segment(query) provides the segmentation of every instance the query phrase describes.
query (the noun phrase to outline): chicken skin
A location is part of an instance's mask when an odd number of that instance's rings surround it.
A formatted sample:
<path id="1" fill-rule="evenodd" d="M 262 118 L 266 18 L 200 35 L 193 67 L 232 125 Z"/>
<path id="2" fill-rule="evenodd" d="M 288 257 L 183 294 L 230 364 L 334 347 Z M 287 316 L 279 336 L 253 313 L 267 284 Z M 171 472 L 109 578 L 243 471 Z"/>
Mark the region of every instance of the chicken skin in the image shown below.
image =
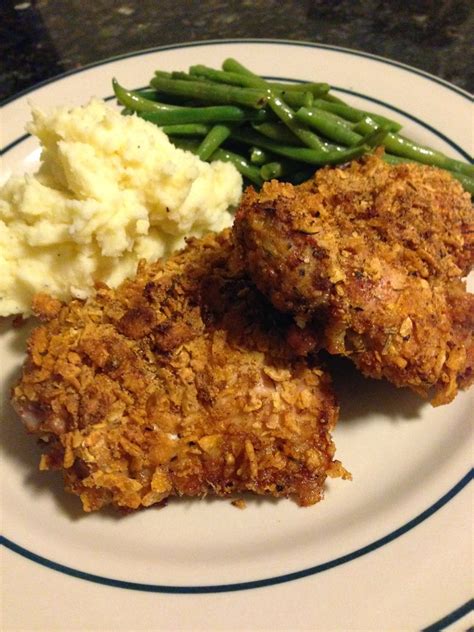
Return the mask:
<path id="1" fill-rule="evenodd" d="M 247 491 L 279 497 L 292 497 L 301 505 L 310 505 L 321 499 L 326 476 L 350 476 L 335 458 L 331 433 L 339 413 L 329 377 L 314 360 L 298 358 L 285 341 L 290 319 L 276 311 L 248 280 L 228 230 L 221 234 L 190 241 L 186 249 L 164 262 L 141 264 L 136 277 L 113 290 L 101 285 L 93 298 L 64 305 L 44 295 L 35 300 L 35 311 L 45 322 L 31 336 L 22 376 L 13 393 L 13 404 L 30 431 L 41 438 L 44 451 L 40 465 L 41 469 L 62 469 L 67 490 L 80 496 L 85 511 L 97 510 L 108 504 L 133 510 L 159 503 L 169 496 L 226 496 Z"/>
<path id="2" fill-rule="evenodd" d="M 470 197 L 450 175 L 438 169 L 410 164 L 389 166 L 376 154 L 342 167 L 321 169 L 310 181 L 298 186 L 273 181 L 264 185 L 261 191 L 247 190 L 234 222 L 234 231 L 251 278 L 279 310 L 292 314 L 298 327 L 293 340 L 303 351 L 324 346 L 332 354 L 348 355 L 365 375 L 377 378 L 385 377 L 399 387 L 408 386 L 437 405 L 451 401 L 459 389 L 473 382 L 474 346 L 474 296 L 468 293 L 462 278 L 472 269 L 474 216 Z"/>

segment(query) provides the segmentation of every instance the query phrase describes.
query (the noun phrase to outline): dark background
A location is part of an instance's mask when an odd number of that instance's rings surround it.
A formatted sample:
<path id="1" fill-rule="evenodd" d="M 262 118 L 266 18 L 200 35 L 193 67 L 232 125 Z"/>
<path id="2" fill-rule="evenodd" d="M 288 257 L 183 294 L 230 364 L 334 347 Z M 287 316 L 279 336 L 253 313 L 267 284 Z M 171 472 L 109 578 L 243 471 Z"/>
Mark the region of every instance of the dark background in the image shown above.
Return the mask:
<path id="1" fill-rule="evenodd" d="M 471 0 L 420 0 L 415 2 L 371 0 L 134 0 L 0 0 L 0 98 L 11 96 L 45 79 L 111 56 L 172 43 L 211 39 L 247 37 L 296 39 L 344 46 L 388 57 L 423 69 L 470 91 L 474 91 L 474 60 L 473 56 L 474 4 Z"/>

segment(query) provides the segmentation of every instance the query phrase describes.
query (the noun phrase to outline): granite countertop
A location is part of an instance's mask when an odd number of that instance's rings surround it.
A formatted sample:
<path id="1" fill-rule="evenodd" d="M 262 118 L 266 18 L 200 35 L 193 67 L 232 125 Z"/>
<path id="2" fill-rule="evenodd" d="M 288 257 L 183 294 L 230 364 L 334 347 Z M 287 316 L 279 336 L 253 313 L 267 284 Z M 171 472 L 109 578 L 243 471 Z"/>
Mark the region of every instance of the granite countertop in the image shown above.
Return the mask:
<path id="1" fill-rule="evenodd" d="M 419 0 L 413 4 L 397 0 L 183 0 L 95 0 L 91 3 L 80 0 L 3 0 L 0 9 L 0 99 L 7 98 L 46 79 L 105 58 L 151 47 L 187 41 L 229 38 L 276 38 L 309 41 L 344 46 L 391 58 L 418 67 L 470 91 L 474 91 L 474 75 L 472 59 L 474 24 L 474 4 L 468 0 Z"/>

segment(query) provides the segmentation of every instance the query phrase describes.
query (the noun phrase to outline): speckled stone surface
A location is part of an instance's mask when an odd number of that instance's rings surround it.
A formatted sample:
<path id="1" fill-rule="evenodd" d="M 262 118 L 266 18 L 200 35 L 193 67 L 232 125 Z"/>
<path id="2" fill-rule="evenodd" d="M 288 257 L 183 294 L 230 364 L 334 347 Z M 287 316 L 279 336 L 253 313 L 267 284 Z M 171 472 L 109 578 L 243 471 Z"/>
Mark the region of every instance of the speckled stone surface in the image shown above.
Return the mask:
<path id="1" fill-rule="evenodd" d="M 470 91 L 474 91 L 474 3 L 470 0 L 419 0 L 412 2 L 396 0 L 143 0 L 0 0 L 0 98 L 4 99 L 55 75 L 112 56 L 152 47 L 180 42 L 212 39 L 250 37 L 301 40 L 344 46 L 388 57 L 423 69 Z"/>

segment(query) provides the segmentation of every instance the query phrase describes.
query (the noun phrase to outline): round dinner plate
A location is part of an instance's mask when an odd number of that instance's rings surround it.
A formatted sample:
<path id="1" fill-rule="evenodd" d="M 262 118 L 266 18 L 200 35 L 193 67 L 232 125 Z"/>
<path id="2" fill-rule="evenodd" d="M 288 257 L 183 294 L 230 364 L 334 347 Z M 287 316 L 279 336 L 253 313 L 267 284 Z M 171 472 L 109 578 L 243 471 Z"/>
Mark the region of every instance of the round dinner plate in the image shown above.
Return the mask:
<path id="1" fill-rule="evenodd" d="M 39 450 L 27 435 L 9 405 L 9 390 L 18 375 L 29 325 L 13 329 L 9 318 L 0 323 L 2 508 L 4 545 L 4 623 L 7 630 L 124 629 L 260 630 L 397 629 L 466 629 L 472 580 L 471 479 L 473 391 L 462 393 L 450 405 L 434 408 L 410 392 L 360 376 L 348 363 L 335 361 L 331 366 L 342 413 L 334 435 L 338 457 L 353 474 L 353 481 L 330 480 L 323 502 L 304 510 L 288 500 L 246 498 L 247 508 L 240 512 L 227 500 L 171 500 L 166 507 L 122 515 L 107 511 L 84 515 L 78 499 L 63 492 L 60 474 L 38 472 Z M 261 75 L 284 81 L 319 80 L 331 83 L 334 93 L 361 108 L 379 112 L 401 121 L 406 135 L 463 160 L 472 155 L 472 109 L 469 94 L 433 76 L 392 61 L 351 50 L 308 43 L 265 40 L 228 40 L 175 45 L 108 60 L 44 83 L 7 102 L 2 111 L 3 145 L 2 178 L 36 168 L 39 150 L 35 140 L 24 133 L 31 103 L 41 107 L 84 104 L 92 96 L 111 99 L 111 79 L 115 76 L 125 87 L 136 88 L 146 85 L 156 69 L 185 69 L 197 62 L 218 67 L 226 57 L 235 57 Z"/>

